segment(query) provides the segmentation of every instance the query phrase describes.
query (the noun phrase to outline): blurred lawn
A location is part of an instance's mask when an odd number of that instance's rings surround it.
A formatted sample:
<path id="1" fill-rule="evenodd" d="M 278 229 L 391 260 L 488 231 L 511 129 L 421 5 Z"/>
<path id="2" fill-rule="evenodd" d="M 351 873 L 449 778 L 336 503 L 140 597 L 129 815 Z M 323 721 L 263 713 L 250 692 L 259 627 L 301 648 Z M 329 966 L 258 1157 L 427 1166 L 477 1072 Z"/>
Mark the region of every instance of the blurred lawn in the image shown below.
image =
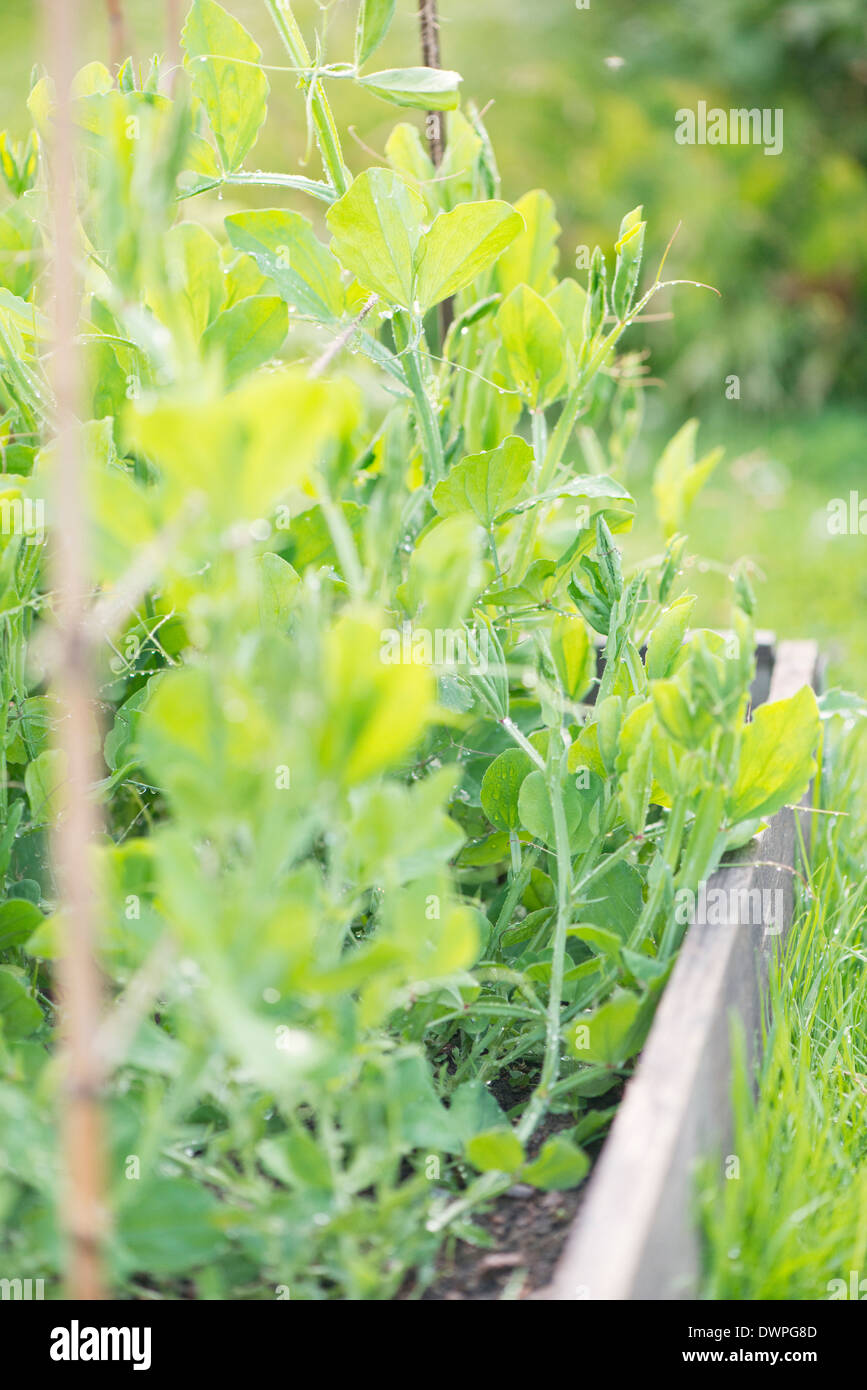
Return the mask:
<path id="1" fill-rule="evenodd" d="M 570 268 L 578 244 L 610 249 L 622 213 L 642 201 L 648 218 L 648 263 L 653 269 L 676 223 L 683 221 L 667 270 L 717 285 L 722 297 L 682 288 L 668 304 L 677 318 L 641 331 L 665 390 L 648 394 L 647 436 L 632 463 L 631 484 L 643 497 L 656 451 L 689 414 L 701 418 L 700 445 L 725 444 L 726 458 L 693 513 L 690 549 L 725 567 L 746 553 L 761 569 L 759 622 L 783 635 L 815 635 L 824 645 L 834 677 L 867 689 L 867 537 L 828 537 L 827 502 L 863 485 L 867 415 L 860 403 L 867 366 L 862 324 L 867 294 L 867 144 L 862 104 L 867 83 L 861 0 L 813 0 L 810 5 L 772 0 L 673 0 L 594 0 L 582 11 L 568 0 L 440 0 L 443 62 L 464 74 L 464 94 L 484 108 L 509 199 L 534 186 L 547 186 L 559 207 L 564 269 Z M 700 100 L 710 105 L 782 108 L 786 117 L 784 153 L 770 158 L 757 147 L 684 147 L 674 143 L 674 112 Z M 39 5 L 30 0 L 4 0 L 0 76 L 0 126 L 24 134 L 30 70 L 40 53 Z M 291 73 L 271 73 L 270 120 L 247 166 L 293 169 L 304 156 L 303 110 Z M 360 93 L 349 83 L 332 83 L 330 91 L 340 128 L 353 125 L 358 143 L 347 142 L 347 160 L 357 169 L 378 156 L 395 121 L 420 118 Z M 356 6 L 352 0 L 322 6 L 303 0 L 294 7 L 308 35 L 328 19 L 327 58 L 350 58 Z M 165 48 L 170 0 L 124 0 L 123 8 L 138 60 Z M 373 67 L 419 62 L 415 0 L 399 0 L 394 26 Z M 224 0 L 261 43 L 267 63 L 286 63 L 262 0 Z M 109 57 L 105 0 L 86 0 L 82 60 Z M 724 622 L 723 579 L 711 568 L 693 576 L 703 600 L 702 620 Z M 647 514 L 628 550 L 635 556 L 659 545 Z M 734 372 L 741 382 L 740 400 L 725 401 L 725 378 Z M 218 220 L 233 207 L 213 199 L 199 214 Z"/>

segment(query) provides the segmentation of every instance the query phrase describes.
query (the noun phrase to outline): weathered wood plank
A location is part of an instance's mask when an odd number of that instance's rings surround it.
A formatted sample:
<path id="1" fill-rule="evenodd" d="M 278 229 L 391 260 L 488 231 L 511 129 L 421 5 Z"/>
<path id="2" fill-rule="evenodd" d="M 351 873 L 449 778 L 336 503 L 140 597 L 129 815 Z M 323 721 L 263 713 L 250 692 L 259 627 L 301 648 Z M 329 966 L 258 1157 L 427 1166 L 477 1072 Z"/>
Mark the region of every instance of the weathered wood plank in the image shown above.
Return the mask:
<path id="1" fill-rule="evenodd" d="M 553 1279 L 540 1297 L 561 1300 L 673 1299 L 696 1296 L 700 1271 L 700 1249 L 693 1217 L 693 1177 L 696 1160 L 713 1152 L 725 1153 L 731 1137 L 730 1022 L 733 1011 L 740 1017 L 753 1056 L 760 1046 L 762 990 L 774 946 L 783 940 L 794 910 L 795 813 L 786 808 L 775 817 L 753 848 L 750 864 L 718 869 L 707 889 L 724 889 L 735 904 L 742 893 L 760 891 L 762 924 L 694 925 L 689 928 L 636 1071 L 630 1082 Z M 817 679 L 818 652 L 812 642 L 780 643 L 770 685 L 769 700 L 784 699 Z M 805 838 L 810 816 L 802 816 Z"/>

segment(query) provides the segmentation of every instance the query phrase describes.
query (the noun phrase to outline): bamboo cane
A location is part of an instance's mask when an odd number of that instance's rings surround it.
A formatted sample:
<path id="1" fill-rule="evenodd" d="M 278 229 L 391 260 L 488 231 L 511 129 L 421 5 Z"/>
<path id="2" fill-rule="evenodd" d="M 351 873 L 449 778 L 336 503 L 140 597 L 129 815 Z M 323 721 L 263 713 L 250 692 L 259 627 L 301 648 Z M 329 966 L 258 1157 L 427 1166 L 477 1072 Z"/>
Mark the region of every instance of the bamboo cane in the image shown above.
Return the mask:
<path id="1" fill-rule="evenodd" d="M 50 159 L 54 240 L 53 292 L 55 336 L 52 367 L 57 410 L 55 506 L 59 524 L 55 527 L 52 582 L 59 629 L 59 661 L 53 685 L 62 711 L 59 746 L 65 754 L 68 771 L 53 847 L 65 939 L 58 970 L 61 1023 L 61 1137 L 64 1166 L 60 1216 L 67 1243 L 66 1283 L 68 1296 L 79 1301 L 103 1298 L 102 1249 L 106 1227 L 101 1104 L 102 1069 L 96 1044 L 100 1010 L 100 983 L 94 952 L 96 906 L 90 854 L 97 823 L 90 789 L 95 781 L 89 751 L 93 704 L 89 644 L 85 635 L 87 575 L 86 519 L 76 417 L 79 389 L 76 343 L 78 308 L 74 239 L 76 223 L 73 117 L 71 92 L 80 12 L 79 0 L 44 0 L 51 64 L 57 91 L 54 141 Z"/>

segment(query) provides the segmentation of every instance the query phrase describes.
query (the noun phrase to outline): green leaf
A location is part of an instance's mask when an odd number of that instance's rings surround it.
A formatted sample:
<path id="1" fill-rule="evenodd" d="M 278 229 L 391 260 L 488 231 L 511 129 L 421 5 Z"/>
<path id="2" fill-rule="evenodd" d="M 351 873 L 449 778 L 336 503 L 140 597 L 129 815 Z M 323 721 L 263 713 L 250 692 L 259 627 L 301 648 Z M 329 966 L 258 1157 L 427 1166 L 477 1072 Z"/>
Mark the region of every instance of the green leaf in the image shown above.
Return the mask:
<path id="1" fill-rule="evenodd" d="M 183 1275 L 214 1260 L 226 1239 L 217 1223 L 219 1204 L 207 1188 L 183 1177 L 157 1179 L 143 1186 L 143 1190 L 132 1191 L 118 1218 L 118 1232 L 124 1263 L 128 1269 L 145 1271 L 152 1275 Z M 139 1184 L 130 1182 L 129 1189 L 139 1189 Z"/>
<path id="2" fill-rule="evenodd" d="M 665 678 L 670 675 L 674 661 L 682 645 L 696 599 L 695 595 L 685 594 L 663 612 L 657 620 L 648 640 L 645 667 L 649 679 Z"/>
<path id="3" fill-rule="evenodd" d="M 106 763 L 112 772 L 121 767 L 134 736 L 143 709 L 148 698 L 149 682 L 139 688 L 117 711 L 113 726 L 105 738 L 103 751 Z"/>
<path id="4" fill-rule="evenodd" d="M 689 510 L 699 492 L 724 454 L 722 447 L 712 450 L 699 461 L 695 462 L 695 446 L 698 424 L 697 419 L 691 419 L 683 426 L 666 446 L 654 472 L 653 491 L 659 519 L 667 538 L 683 528 Z"/>
<path id="5" fill-rule="evenodd" d="M 385 70 L 357 78 L 358 84 L 394 105 L 425 110 L 455 110 L 459 103 L 460 74 L 450 70 L 420 67 Z"/>
<path id="6" fill-rule="evenodd" d="M 587 291 L 573 279 L 568 278 L 561 281 L 546 297 L 546 301 L 556 314 L 564 330 L 567 342 L 577 359 L 584 341 L 584 322 L 587 300 Z"/>
<path id="7" fill-rule="evenodd" d="M 497 449 L 466 457 L 451 469 L 447 477 L 436 484 L 432 499 L 437 512 L 443 517 L 470 510 L 487 530 L 498 517 L 514 505 L 525 491 L 533 463 L 533 451 L 527 442 L 518 436 L 508 436 Z"/>
<path id="8" fill-rule="evenodd" d="M 357 407 L 355 391 L 343 382 L 310 381 L 305 371 L 283 370 L 255 375 L 230 392 L 203 391 L 166 394 L 157 401 L 146 397 L 129 407 L 124 418 L 126 442 L 149 457 L 160 467 L 160 488 L 169 511 L 186 506 L 191 493 L 201 493 L 207 501 L 208 519 L 217 527 L 262 517 L 290 486 L 302 486 L 318 462 L 324 442 L 336 440 L 355 423 Z"/>
<path id="9" fill-rule="evenodd" d="M 522 284 L 511 292 L 498 311 L 496 321 L 501 335 L 509 369 L 516 386 L 531 409 L 535 409 L 554 400 L 566 384 L 567 375 L 564 331 L 555 313 L 536 291 Z"/>
<path id="10" fill-rule="evenodd" d="M 642 876 L 633 866 L 621 861 L 612 865 L 591 889 L 592 897 L 580 904 L 581 919 L 617 934 L 622 941 L 627 939 L 640 914 L 643 902 Z"/>
<path id="11" fill-rule="evenodd" d="M 16 296 L 25 298 L 29 295 L 39 270 L 39 254 L 41 239 L 37 225 L 18 202 L 6 209 L 0 216 L 0 284 Z"/>
<path id="12" fill-rule="evenodd" d="M 506 202 L 493 201 L 464 203 L 447 213 L 441 213 L 421 240 L 417 256 L 417 275 L 416 298 L 424 312 L 471 283 L 480 272 L 492 264 L 522 229 L 523 222 L 519 214 Z"/>
<path id="13" fill-rule="evenodd" d="M 579 1016 L 567 1029 L 566 1036 L 571 1052 L 582 1062 L 616 1066 L 628 1060 L 639 1047 L 636 1028 L 641 1002 L 637 995 L 619 989 L 610 999 L 591 1014 Z"/>
<path id="14" fill-rule="evenodd" d="M 43 921 L 43 915 L 36 905 L 24 899 L 9 899 L 0 906 L 0 951 L 23 944 Z"/>
<path id="15" fill-rule="evenodd" d="M 482 781 L 480 794 L 482 807 L 490 822 L 497 828 L 503 831 L 515 830 L 519 825 L 518 799 L 522 782 L 533 769 L 532 761 L 521 748 L 511 748 L 498 755 L 487 768 Z"/>
<path id="16" fill-rule="evenodd" d="M 519 1169 L 524 1160 L 524 1152 L 520 1140 L 512 1128 L 502 1126 L 478 1133 L 467 1143 L 465 1152 L 468 1160 L 480 1172 L 499 1171 L 510 1173 Z"/>
<path id="17" fill-rule="evenodd" d="M 329 1193 L 332 1188 L 331 1172 L 327 1158 L 313 1137 L 304 1128 L 298 1128 L 281 1135 L 263 1140 L 257 1147 L 257 1151 L 268 1169 L 282 1182 L 291 1187 Z"/>
<path id="18" fill-rule="evenodd" d="M 171 325 L 177 312 L 182 312 L 188 320 L 196 342 L 224 305 L 226 293 L 226 280 L 223 272 L 219 244 L 204 227 L 192 222 L 184 222 L 170 229 L 164 240 L 168 283 L 162 292 L 149 294 L 149 301 L 163 322 Z"/>
<path id="19" fill-rule="evenodd" d="M 355 179 L 345 194 L 329 209 L 326 218 L 332 236 L 331 249 L 343 266 L 354 274 L 365 289 L 379 294 L 389 302 L 407 308 L 413 305 L 415 257 L 426 212 L 425 201 L 393 171 L 374 167 L 365 171 Z"/>
<path id="20" fill-rule="evenodd" d="M 452 1095 L 448 1114 L 457 1147 L 461 1149 L 475 1136 L 484 1131 L 498 1128 L 503 1118 L 502 1112 L 495 1098 L 481 1080 L 474 1078 L 458 1086 Z"/>
<path id="21" fill-rule="evenodd" d="M 556 218 L 555 206 L 549 194 L 541 190 L 533 190 L 522 197 L 515 203 L 515 210 L 523 217 L 524 227 L 499 259 L 496 270 L 497 285 L 503 294 L 507 295 L 519 285 L 525 284 L 542 296 L 547 297 L 556 284 L 554 271 L 558 257 L 557 243 L 561 229 Z"/>
<path id="22" fill-rule="evenodd" d="M 519 814 L 521 823 L 533 837 L 553 848 L 556 842 L 553 811 L 545 775 L 537 769 L 530 772 L 521 784 L 518 801 Z M 571 779 L 562 785 L 562 795 L 568 833 L 571 838 L 580 825 L 583 813 L 582 799 Z"/>
<path id="23" fill-rule="evenodd" d="M 236 171 L 255 142 L 259 130 L 265 119 L 269 84 L 260 66 L 261 50 L 242 25 L 214 0 L 194 0 L 181 36 L 181 43 L 186 54 L 185 65 L 190 72 L 193 91 L 205 107 L 224 168 L 228 171 Z"/>
<path id="24" fill-rule="evenodd" d="M 434 216 L 439 209 L 431 184 L 437 175 L 437 171 L 423 143 L 421 134 L 416 126 L 407 122 L 401 122 L 394 127 L 385 145 L 386 157 L 396 172 L 414 187 L 425 200 L 430 216 Z"/>
<path id="25" fill-rule="evenodd" d="M 622 939 L 618 933 L 590 924 L 569 927 L 568 935 L 582 941 L 586 942 L 596 954 L 608 956 L 616 961 L 619 959 L 622 946 Z"/>
<path id="26" fill-rule="evenodd" d="M 653 752 L 653 726 L 652 717 L 646 720 L 636 743 L 632 748 L 621 776 L 618 789 L 620 803 L 627 826 L 635 834 L 641 834 L 645 826 L 653 782 L 652 756 Z M 647 705 L 648 714 L 652 714 L 651 706 Z"/>
<path id="27" fill-rule="evenodd" d="M 585 622 L 578 614 L 563 614 L 556 617 L 551 627 L 551 652 L 554 664 L 566 695 L 573 700 L 580 700 L 587 691 L 596 673 L 596 651 Z"/>
<path id="28" fill-rule="evenodd" d="M 283 345 L 288 331 L 288 310 L 284 300 L 276 296 L 252 296 L 221 312 L 202 336 L 202 350 L 207 354 L 213 352 L 221 358 L 225 366 L 227 383 L 231 385 L 273 358 Z"/>
<path id="29" fill-rule="evenodd" d="M 545 1142 L 537 1158 L 522 1169 L 521 1179 L 535 1187 L 551 1191 L 565 1190 L 577 1186 L 587 1175 L 590 1165 L 587 1154 L 561 1135 L 554 1135 Z"/>
<path id="30" fill-rule="evenodd" d="M 279 209 L 239 212 L 225 219 L 226 231 L 233 246 L 253 257 L 262 273 L 270 279 L 288 304 L 324 323 L 331 323 L 344 313 L 345 295 L 338 264 L 331 252 L 315 235 L 311 224 L 302 214 Z"/>
<path id="31" fill-rule="evenodd" d="M 355 62 L 358 67 L 363 65 L 384 39 L 392 21 L 396 5 L 396 0 L 360 0 L 355 43 Z"/>
<path id="32" fill-rule="evenodd" d="M 276 553 L 267 552 L 257 558 L 260 583 L 260 616 L 264 626 L 273 626 L 284 630 L 297 600 L 300 578 L 293 566 Z"/>
<path id="33" fill-rule="evenodd" d="M 16 972 L 8 968 L 0 967 L 0 1036 L 10 1040 L 26 1037 L 33 1033 L 43 1021 L 43 1014 L 38 1004 L 31 996 L 25 984 Z"/>
<path id="34" fill-rule="evenodd" d="M 46 750 L 28 764 L 24 774 L 25 787 L 31 807 L 31 815 L 35 824 L 54 820 L 59 811 L 62 800 L 62 790 L 67 776 L 66 759 L 62 750 Z"/>
<path id="35" fill-rule="evenodd" d="M 787 804 L 795 805 L 800 801 L 816 771 L 815 753 L 820 731 L 819 713 L 815 695 L 811 688 L 805 687 L 789 699 L 759 706 L 755 711 L 753 719 L 743 730 L 737 778 L 729 802 L 728 818 L 732 823 L 758 817 L 767 818 Z"/>

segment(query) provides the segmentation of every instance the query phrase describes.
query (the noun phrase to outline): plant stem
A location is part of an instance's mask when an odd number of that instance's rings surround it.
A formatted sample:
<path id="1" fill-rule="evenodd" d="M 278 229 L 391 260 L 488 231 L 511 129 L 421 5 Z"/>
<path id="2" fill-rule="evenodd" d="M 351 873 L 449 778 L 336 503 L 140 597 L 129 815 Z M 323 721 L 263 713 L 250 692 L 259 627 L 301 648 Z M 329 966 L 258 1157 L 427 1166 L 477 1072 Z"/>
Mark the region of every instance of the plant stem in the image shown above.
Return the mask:
<path id="1" fill-rule="evenodd" d="M 567 933 L 571 918 L 572 873 L 570 847 L 562 793 L 562 781 L 566 751 L 565 745 L 556 746 L 555 740 L 559 743 L 559 730 L 550 730 L 550 739 L 556 750 L 549 753 L 546 779 L 553 815 L 557 868 L 557 912 L 553 942 L 552 963 L 547 1012 L 545 1049 L 540 1079 L 528 1106 L 517 1128 L 518 1137 L 523 1141 L 530 1137 L 546 1110 L 551 1098 L 551 1090 L 558 1080 L 560 1064 L 562 996 L 565 967 Z"/>
<path id="2" fill-rule="evenodd" d="M 415 403 L 417 427 L 420 435 L 425 462 L 426 483 L 431 487 L 445 475 L 445 462 L 438 418 L 426 388 L 424 370 L 418 344 L 411 336 L 411 329 L 405 314 L 400 311 L 394 314 L 393 322 L 395 341 Z"/>
<path id="3" fill-rule="evenodd" d="M 524 576 L 529 565 L 535 540 L 539 507 L 535 507 L 523 517 L 514 560 L 512 568 L 513 582 L 519 583 Z M 531 425 L 534 456 L 532 473 L 535 493 L 543 491 L 542 479 L 545 471 L 547 448 L 547 424 L 543 410 L 536 409 L 531 412 Z"/>
<path id="4" fill-rule="evenodd" d="M 318 145 L 327 177 L 339 196 L 348 189 L 349 177 L 343 160 L 339 137 L 330 106 L 322 88 L 318 75 L 310 77 L 302 74 L 299 81 L 305 93 L 309 95 L 310 107 Z M 294 65 L 300 69 L 309 70 L 312 66 L 311 55 L 289 4 L 287 0 L 266 0 L 267 7 Z"/>

